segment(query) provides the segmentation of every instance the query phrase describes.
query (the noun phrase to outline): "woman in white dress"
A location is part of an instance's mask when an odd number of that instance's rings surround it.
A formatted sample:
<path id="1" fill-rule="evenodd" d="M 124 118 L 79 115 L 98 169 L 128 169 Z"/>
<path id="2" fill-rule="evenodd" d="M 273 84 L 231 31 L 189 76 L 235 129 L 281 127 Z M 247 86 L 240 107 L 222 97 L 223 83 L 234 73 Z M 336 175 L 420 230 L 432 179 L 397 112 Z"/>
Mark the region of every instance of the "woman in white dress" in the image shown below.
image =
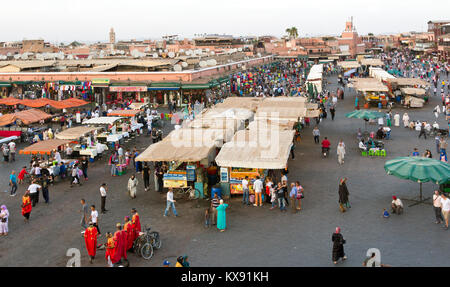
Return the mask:
<path id="1" fill-rule="evenodd" d="M 397 127 L 399 127 L 400 121 L 400 116 L 397 112 L 394 116 L 394 125 Z"/>
<path id="2" fill-rule="evenodd" d="M 9 212 L 4 204 L 1 206 L 0 219 L 0 236 L 4 236 L 8 235 L 8 224 Z"/>
<path id="3" fill-rule="evenodd" d="M 404 113 L 403 117 L 402 118 L 404 125 L 405 128 L 409 127 L 409 117 L 407 113 Z"/>

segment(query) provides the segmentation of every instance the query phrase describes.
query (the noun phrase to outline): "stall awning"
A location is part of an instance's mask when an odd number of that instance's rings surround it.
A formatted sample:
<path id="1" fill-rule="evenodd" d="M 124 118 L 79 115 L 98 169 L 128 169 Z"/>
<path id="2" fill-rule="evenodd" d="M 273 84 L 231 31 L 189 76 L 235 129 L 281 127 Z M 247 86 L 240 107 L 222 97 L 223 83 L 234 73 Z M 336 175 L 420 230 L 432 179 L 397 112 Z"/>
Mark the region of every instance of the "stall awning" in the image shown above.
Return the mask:
<path id="1" fill-rule="evenodd" d="M 128 117 L 135 117 L 139 112 L 140 114 L 140 110 L 130 109 L 128 110 L 115 110 L 108 113 L 108 116 Z"/>
<path id="2" fill-rule="evenodd" d="M 95 87 L 108 87 L 110 83 L 110 79 L 93 79 L 92 82 L 92 86 Z"/>
<path id="3" fill-rule="evenodd" d="M 209 89 L 210 87 L 209 83 L 205 83 L 207 84 L 182 84 L 181 88 L 184 89 Z"/>
<path id="4" fill-rule="evenodd" d="M 144 151 L 134 160 L 144 162 L 166 161 L 189 162 L 197 162 L 207 158 L 210 154 L 215 148 L 215 142 L 190 142 L 186 141 L 180 142 L 174 142 L 170 140 L 164 140 L 159 142 L 151 145 Z"/>
<path id="5" fill-rule="evenodd" d="M 19 152 L 21 154 L 50 154 L 58 149 L 58 147 L 63 146 L 71 142 L 69 140 L 51 139 L 52 140 L 41 141 L 27 147 Z"/>
<path id="6" fill-rule="evenodd" d="M 135 110 L 139 110 L 143 107 L 148 105 L 148 103 L 136 102 L 131 103 L 128 107 L 128 108 Z"/>
<path id="7" fill-rule="evenodd" d="M 11 124 L 15 122 L 19 123 L 18 124 L 22 123 L 26 125 L 36 122 L 40 122 L 39 121 L 48 119 L 52 117 L 52 115 L 46 113 L 40 110 L 36 109 L 28 109 L 30 110 L 26 110 L 15 113 L 10 114 L 6 114 L 0 117 L 0 126 L 3 126 Z"/>
<path id="8" fill-rule="evenodd" d="M 419 88 L 402 88 L 400 89 L 404 94 L 409 95 L 417 95 L 421 96 L 425 95 L 426 92 L 425 89 Z"/>
<path id="9" fill-rule="evenodd" d="M 109 89 L 110 92 L 144 92 L 148 90 L 147 86 L 110 86 Z"/>
<path id="10" fill-rule="evenodd" d="M 7 82 L 0 82 L 0 87 L 11 87 L 11 83 Z"/>
<path id="11" fill-rule="evenodd" d="M 7 97 L 5 98 L 1 98 L 0 100 L 0 104 L 9 105 L 13 105 L 20 104 L 22 100 L 11 97 Z"/>
<path id="12" fill-rule="evenodd" d="M 264 136 L 260 136 L 257 131 L 253 136 L 250 131 L 241 131 L 236 134 L 232 141 L 225 144 L 221 149 L 216 158 L 216 163 L 220 166 L 225 167 L 248 168 L 273 169 L 284 169 L 287 164 L 295 131 L 288 131 L 272 130 L 271 134 L 268 137 L 265 132 Z M 255 139 L 258 141 L 251 141 Z M 272 139 L 273 137 L 277 139 Z"/>
<path id="13" fill-rule="evenodd" d="M 123 118 L 121 117 L 116 117 L 110 116 L 112 117 L 107 116 L 109 117 L 103 117 L 93 118 L 86 120 L 83 121 L 83 124 L 90 125 L 109 125 L 113 124 L 117 121 Z"/>
<path id="14" fill-rule="evenodd" d="M 96 127 L 78 126 L 79 127 L 75 127 L 67 129 L 55 135 L 56 140 L 57 139 L 64 140 L 76 140 L 98 129 Z"/>

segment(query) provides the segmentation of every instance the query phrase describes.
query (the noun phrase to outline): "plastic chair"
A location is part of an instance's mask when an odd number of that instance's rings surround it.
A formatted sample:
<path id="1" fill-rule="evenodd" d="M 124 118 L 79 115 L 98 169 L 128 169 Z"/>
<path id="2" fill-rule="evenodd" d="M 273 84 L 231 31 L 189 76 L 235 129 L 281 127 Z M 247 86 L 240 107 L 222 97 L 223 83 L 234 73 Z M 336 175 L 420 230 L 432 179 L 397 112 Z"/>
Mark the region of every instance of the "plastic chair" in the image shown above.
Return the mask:
<path id="1" fill-rule="evenodd" d="M 361 155 L 365 157 L 369 156 L 368 155 L 367 151 L 361 151 Z"/>
<path id="2" fill-rule="evenodd" d="M 384 149 L 380 151 L 380 156 L 386 157 L 386 150 Z"/>
<path id="3" fill-rule="evenodd" d="M 376 150 L 375 152 L 375 156 L 380 156 L 381 154 L 380 150 Z"/>
<path id="4" fill-rule="evenodd" d="M 376 153 L 372 150 L 369 150 L 369 156 L 374 156 L 375 154 Z"/>

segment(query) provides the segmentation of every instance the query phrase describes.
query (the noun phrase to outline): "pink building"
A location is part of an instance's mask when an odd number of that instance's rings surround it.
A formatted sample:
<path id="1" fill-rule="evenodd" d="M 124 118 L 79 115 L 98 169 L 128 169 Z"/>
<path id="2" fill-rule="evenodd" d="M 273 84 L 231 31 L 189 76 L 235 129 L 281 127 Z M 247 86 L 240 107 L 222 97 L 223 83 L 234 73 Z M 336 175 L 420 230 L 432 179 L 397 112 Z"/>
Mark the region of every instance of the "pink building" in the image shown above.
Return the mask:
<path id="1" fill-rule="evenodd" d="M 338 41 L 341 52 L 350 54 L 351 57 L 355 57 L 358 53 L 364 53 L 365 49 L 365 47 L 361 39 L 358 34 L 354 25 L 353 24 L 353 18 L 352 16 L 351 20 L 346 22 L 345 29 L 342 33 L 340 38 L 338 38 Z"/>

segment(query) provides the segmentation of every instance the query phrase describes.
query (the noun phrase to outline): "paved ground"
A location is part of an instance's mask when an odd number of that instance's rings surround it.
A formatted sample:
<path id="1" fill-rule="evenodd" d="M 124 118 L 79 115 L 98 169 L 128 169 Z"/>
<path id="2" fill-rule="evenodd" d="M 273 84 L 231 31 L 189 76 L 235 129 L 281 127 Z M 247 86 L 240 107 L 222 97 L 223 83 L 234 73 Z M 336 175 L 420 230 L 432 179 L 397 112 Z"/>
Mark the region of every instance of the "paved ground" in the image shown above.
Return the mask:
<path id="1" fill-rule="evenodd" d="M 164 218 L 165 197 L 151 191 L 144 193 L 142 179 L 138 191 L 137 199 L 129 199 L 126 190 L 127 176 L 111 178 L 105 160 L 93 164 L 89 171 L 89 180 L 81 187 L 68 188 L 68 182 L 55 184 L 50 190 L 51 202 L 48 206 L 41 202 L 33 209 L 30 222 L 25 224 L 20 213 L 20 196 L 11 197 L 0 191 L 0 202 L 7 205 L 11 214 L 9 235 L 0 239 L 0 266 L 65 266 L 68 259 L 65 252 L 70 248 L 80 248 L 82 255 L 82 266 L 90 266 L 83 239 L 80 234 L 80 198 L 86 198 L 88 204 L 100 205 L 99 187 L 102 182 L 107 182 L 110 190 L 107 201 L 108 214 L 99 216 L 101 232 L 114 231 L 115 222 L 121 222 L 133 206 L 138 209 L 143 225 L 150 225 L 162 235 L 162 248 L 156 251 L 152 260 L 146 261 L 130 253 L 129 257 L 132 266 L 160 266 L 165 259 L 175 262 L 175 257 L 187 253 L 193 266 L 331 266 L 331 235 L 336 226 L 340 226 L 347 243 L 345 249 L 349 259 L 339 266 L 360 266 L 368 248 L 375 247 L 380 249 L 382 262 L 396 266 L 449 266 L 448 256 L 450 252 L 449 231 L 445 231 L 435 224 L 432 206 L 421 205 L 405 209 L 405 214 L 385 219 L 381 217 L 382 209 L 390 206 L 391 196 L 410 197 L 418 194 L 418 184 L 385 175 L 383 166 L 386 159 L 409 155 L 414 147 L 418 147 L 421 153 L 428 147 L 435 156 L 434 139 L 417 139 L 417 133 L 401 127 L 392 129 L 392 140 L 386 142 L 387 158 L 362 158 L 357 149 L 356 130 L 364 126 L 362 121 L 345 118 L 345 114 L 353 109 L 354 93 L 346 91 L 345 100 L 338 103 L 335 122 L 329 118 L 320 125 L 321 135 L 329 137 L 333 146 L 330 158 L 321 159 L 320 146 L 313 143 L 311 127 L 304 131 L 302 142 L 296 147 L 296 159 L 289 162 L 289 180 L 300 180 L 305 189 L 304 210 L 297 214 L 284 213 L 264 207 L 243 207 L 238 198 L 232 199 L 227 215 L 228 230 L 222 234 L 214 228 L 207 229 L 203 227 L 203 208 L 208 202 L 177 202 L 177 210 L 181 216 Z M 337 202 L 338 179 L 347 176 L 352 208 L 346 213 L 340 214 Z M 30 157 L 18 155 L 18 163 L 1 164 L 0 186 L 7 190 L 7 175 L 11 169 L 18 170 Z M 436 96 L 425 108 L 418 110 L 408 110 L 411 119 L 433 120 L 432 108 L 441 101 Z M 347 145 L 347 153 L 344 166 L 338 166 L 335 150 L 337 142 L 342 138 Z M 128 145 L 143 149 L 149 145 L 149 137 L 142 136 Z M 99 250 L 97 259 L 93 266 L 105 266 L 104 252 Z M 424 194 L 431 195 L 436 185 L 428 183 L 424 185 Z M 329 89 L 335 91 L 336 79 L 331 77 Z M 18 188 L 21 196 L 27 186 L 23 185 Z M 444 118 L 439 118 L 439 124 L 445 125 Z M 404 109 L 393 109 L 399 112 L 403 115 Z"/>

